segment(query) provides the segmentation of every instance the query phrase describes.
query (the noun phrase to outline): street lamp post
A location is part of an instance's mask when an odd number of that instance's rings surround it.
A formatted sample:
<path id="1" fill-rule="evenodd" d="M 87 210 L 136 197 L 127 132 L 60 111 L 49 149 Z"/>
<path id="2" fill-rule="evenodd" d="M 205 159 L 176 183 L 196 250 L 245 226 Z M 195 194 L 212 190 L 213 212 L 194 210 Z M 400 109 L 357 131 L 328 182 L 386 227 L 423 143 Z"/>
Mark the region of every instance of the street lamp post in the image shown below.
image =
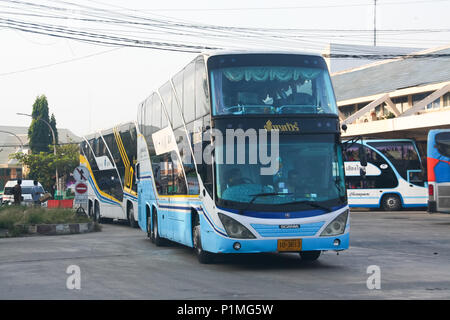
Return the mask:
<path id="1" fill-rule="evenodd" d="M 57 154 L 56 147 L 56 140 L 54 131 L 50 124 L 45 120 L 41 118 L 37 118 L 37 120 L 43 121 L 49 128 L 51 130 L 53 141 L 53 146 L 54 152 L 55 158 Z M 56 167 L 56 177 L 55 175 L 56 181 L 56 187 L 57 195 L 59 195 L 59 183 L 58 170 Z M 28 116 L 32 118 L 33 118 L 32 115 L 23 113 L 16 113 L 17 115 L 21 115 Z"/>
<path id="2" fill-rule="evenodd" d="M 21 148 L 22 151 L 24 148 L 23 142 L 22 141 L 18 135 L 17 135 L 12 132 L 0 130 L 0 132 L 10 134 L 16 137 L 19 141 Z"/>

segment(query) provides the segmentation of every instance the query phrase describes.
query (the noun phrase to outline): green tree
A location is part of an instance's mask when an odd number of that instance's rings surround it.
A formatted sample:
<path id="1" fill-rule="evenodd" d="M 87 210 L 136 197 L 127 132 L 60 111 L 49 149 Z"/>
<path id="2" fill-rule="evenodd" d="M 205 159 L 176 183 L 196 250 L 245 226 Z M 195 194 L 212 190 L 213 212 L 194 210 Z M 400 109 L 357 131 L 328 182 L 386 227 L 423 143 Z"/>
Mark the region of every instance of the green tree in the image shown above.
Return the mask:
<path id="1" fill-rule="evenodd" d="M 32 153 L 37 154 L 41 152 L 50 152 L 51 150 L 49 146 L 53 144 L 53 138 L 52 133 L 49 127 L 50 122 L 49 115 L 48 101 L 45 95 L 42 95 L 37 97 L 33 105 L 32 116 L 33 119 L 30 126 L 28 131 L 29 145 Z M 56 128 L 56 118 L 54 122 Z"/>
<path id="2" fill-rule="evenodd" d="M 56 125 L 56 119 L 53 113 L 52 113 L 49 124 L 50 124 L 50 125 L 54 132 L 55 136 L 56 143 L 57 145 L 59 140 L 58 133 Z"/>
<path id="3" fill-rule="evenodd" d="M 60 177 L 64 176 L 68 177 L 79 164 L 79 144 L 68 144 L 66 145 L 57 146 L 56 157 L 53 153 L 39 152 L 41 153 L 24 154 L 20 152 L 10 155 L 10 158 L 18 160 L 21 164 L 29 168 L 30 172 L 27 178 L 34 180 L 38 180 L 48 192 L 55 183 L 55 172 L 57 167 Z"/>

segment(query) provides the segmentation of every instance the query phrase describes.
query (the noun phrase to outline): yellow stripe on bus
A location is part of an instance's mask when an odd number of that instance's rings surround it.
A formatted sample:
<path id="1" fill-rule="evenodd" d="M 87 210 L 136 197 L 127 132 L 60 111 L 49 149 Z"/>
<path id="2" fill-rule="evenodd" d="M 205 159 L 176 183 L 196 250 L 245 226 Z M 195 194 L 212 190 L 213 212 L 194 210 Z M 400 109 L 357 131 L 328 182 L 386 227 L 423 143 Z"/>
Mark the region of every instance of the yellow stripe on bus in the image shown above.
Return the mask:
<path id="1" fill-rule="evenodd" d="M 115 198 L 103 192 L 98 186 L 92 170 L 90 165 L 86 158 L 82 155 L 80 153 L 80 164 L 84 164 L 89 171 L 93 182 L 97 191 L 104 197 L 108 199 L 116 202 L 120 204 L 122 203 L 122 202 Z"/>
<path id="2" fill-rule="evenodd" d="M 116 143 L 118 147 L 120 153 L 125 166 L 125 167 L 129 166 L 129 161 L 124 147 L 119 133 L 118 132 L 117 128 L 114 128 L 113 131 L 116 141 Z"/>

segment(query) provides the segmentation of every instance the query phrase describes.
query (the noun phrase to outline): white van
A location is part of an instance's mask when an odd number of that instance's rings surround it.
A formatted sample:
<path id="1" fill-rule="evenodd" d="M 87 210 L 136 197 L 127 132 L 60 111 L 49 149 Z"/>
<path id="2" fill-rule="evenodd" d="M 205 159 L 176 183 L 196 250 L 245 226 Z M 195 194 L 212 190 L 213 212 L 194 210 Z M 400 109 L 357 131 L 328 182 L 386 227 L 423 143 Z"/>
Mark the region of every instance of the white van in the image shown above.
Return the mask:
<path id="1" fill-rule="evenodd" d="M 22 180 L 22 185 L 21 183 L 23 201 L 20 203 L 23 205 L 29 205 L 33 204 L 32 196 L 31 192 L 34 185 L 32 180 Z M 14 187 L 17 183 L 17 180 L 9 180 L 5 185 L 2 202 L 2 204 L 13 204 L 14 202 L 14 196 L 12 192 Z M 45 192 L 41 184 L 38 181 L 38 186 L 40 187 L 40 191 L 41 191 L 43 195 Z"/>

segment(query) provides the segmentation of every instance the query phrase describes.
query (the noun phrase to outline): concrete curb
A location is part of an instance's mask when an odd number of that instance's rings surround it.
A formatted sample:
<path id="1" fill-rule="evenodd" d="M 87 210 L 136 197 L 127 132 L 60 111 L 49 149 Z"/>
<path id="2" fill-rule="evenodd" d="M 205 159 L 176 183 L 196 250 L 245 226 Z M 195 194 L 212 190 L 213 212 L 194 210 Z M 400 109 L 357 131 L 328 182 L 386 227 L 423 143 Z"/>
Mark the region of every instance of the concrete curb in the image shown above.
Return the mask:
<path id="1" fill-rule="evenodd" d="M 28 234 L 51 235 L 61 235 L 74 234 L 85 233 L 94 231 L 94 222 L 88 222 L 86 223 L 81 223 L 59 224 L 48 224 L 28 225 L 24 225 L 24 229 L 28 231 Z"/>

